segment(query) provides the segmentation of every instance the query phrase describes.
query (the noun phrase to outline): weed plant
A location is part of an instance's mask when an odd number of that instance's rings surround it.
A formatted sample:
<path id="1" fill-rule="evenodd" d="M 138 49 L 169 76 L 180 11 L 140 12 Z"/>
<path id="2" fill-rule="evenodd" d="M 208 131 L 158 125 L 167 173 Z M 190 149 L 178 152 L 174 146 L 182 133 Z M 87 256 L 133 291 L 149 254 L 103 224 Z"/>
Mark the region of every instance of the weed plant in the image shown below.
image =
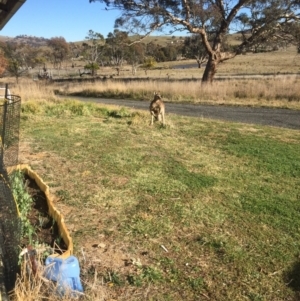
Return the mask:
<path id="1" fill-rule="evenodd" d="M 33 203 L 33 199 L 32 198 L 27 191 L 26 184 L 23 173 L 20 171 L 15 171 L 10 174 L 10 178 L 11 186 L 14 198 L 17 204 L 20 215 L 22 231 L 22 237 L 28 238 L 31 245 L 33 242 L 33 235 L 35 234 L 35 230 L 28 217 L 30 211 Z"/>

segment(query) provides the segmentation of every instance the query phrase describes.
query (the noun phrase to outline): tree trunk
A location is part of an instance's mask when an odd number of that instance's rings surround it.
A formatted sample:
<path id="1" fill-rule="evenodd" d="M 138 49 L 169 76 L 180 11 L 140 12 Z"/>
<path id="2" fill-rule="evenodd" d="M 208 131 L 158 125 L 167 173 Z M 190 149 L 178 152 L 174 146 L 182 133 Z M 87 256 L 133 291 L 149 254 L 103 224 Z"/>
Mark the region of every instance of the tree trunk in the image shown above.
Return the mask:
<path id="1" fill-rule="evenodd" d="M 136 75 L 137 66 L 133 64 L 132 65 L 132 75 Z"/>
<path id="2" fill-rule="evenodd" d="M 217 65 L 219 64 L 220 60 L 221 59 L 218 59 L 216 55 L 209 55 L 209 58 L 206 65 L 205 70 L 203 74 L 202 81 L 202 83 L 212 83 L 214 79 L 215 74 L 217 70 Z"/>

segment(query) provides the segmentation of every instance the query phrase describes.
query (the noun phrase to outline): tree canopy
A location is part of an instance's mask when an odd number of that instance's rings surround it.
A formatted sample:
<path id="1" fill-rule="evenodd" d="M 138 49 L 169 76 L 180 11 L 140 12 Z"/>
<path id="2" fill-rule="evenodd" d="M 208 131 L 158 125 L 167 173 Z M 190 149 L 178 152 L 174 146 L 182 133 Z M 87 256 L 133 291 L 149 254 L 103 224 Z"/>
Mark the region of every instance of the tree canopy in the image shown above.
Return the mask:
<path id="1" fill-rule="evenodd" d="M 6 69 L 8 64 L 7 59 L 6 59 L 2 50 L 0 50 L 0 76 L 4 73 Z"/>
<path id="2" fill-rule="evenodd" d="M 300 0 L 128 0 L 89 0 L 90 3 L 99 1 L 106 4 L 107 9 L 117 9 L 122 12 L 121 16 L 115 22 L 116 28 L 125 28 L 129 33 L 144 36 L 148 35 L 155 31 L 168 29 L 170 34 L 176 31 L 183 31 L 188 33 L 200 35 L 202 42 L 207 53 L 208 59 L 203 77 L 203 82 L 212 81 L 216 72 L 218 64 L 223 61 L 230 59 L 241 53 L 245 49 L 259 44 L 268 43 L 272 40 L 274 41 L 283 40 L 287 43 L 299 42 L 300 12 Z M 225 49 L 223 41 L 228 33 L 239 33 L 241 37 L 240 43 L 232 49 Z"/>
<path id="3" fill-rule="evenodd" d="M 52 50 L 51 54 L 51 59 L 54 67 L 59 68 L 60 68 L 63 61 L 65 60 L 69 53 L 70 52 L 69 45 L 63 37 L 53 37 L 48 41 L 48 45 Z"/>

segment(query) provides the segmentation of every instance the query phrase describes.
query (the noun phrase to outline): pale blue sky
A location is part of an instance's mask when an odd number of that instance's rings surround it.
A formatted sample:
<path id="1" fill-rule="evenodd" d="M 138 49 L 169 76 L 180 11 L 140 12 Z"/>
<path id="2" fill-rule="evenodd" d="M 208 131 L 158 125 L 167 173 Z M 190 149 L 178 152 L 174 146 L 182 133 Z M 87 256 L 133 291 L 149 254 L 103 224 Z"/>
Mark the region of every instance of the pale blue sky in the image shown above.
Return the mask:
<path id="1" fill-rule="evenodd" d="M 0 32 L 0 36 L 5 36 L 14 37 L 18 35 L 27 35 L 46 38 L 59 37 L 64 37 L 67 42 L 83 41 L 90 29 L 101 34 L 106 37 L 109 32 L 113 32 L 114 28 L 114 20 L 121 14 L 116 11 L 106 11 L 104 5 L 99 2 L 89 4 L 89 0 L 27 0 L 5 26 Z"/>

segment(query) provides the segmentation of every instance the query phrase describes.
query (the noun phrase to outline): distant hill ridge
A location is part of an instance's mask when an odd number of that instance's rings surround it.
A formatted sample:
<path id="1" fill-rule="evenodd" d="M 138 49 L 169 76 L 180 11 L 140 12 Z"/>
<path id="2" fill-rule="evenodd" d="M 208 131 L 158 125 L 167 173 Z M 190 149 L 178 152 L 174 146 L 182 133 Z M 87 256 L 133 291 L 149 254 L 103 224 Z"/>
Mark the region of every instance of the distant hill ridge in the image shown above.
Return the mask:
<path id="1" fill-rule="evenodd" d="M 21 43 L 29 45 L 35 47 L 43 46 L 47 46 L 47 44 L 50 39 L 45 38 L 43 37 L 39 37 L 27 35 L 23 34 L 24 35 L 19 35 L 14 37 L 4 36 L 0 36 L 0 41 L 3 42 L 9 41 L 15 43 Z M 165 46 L 169 44 L 178 44 L 183 43 L 186 36 L 176 36 L 166 35 L 163 35 L 159 36 L 149 36 L 144 38 L 141 42 L 147 44 L 151 42 L 157 44 L 161 44 L 159 45 Z M 239 43 L 239 34 L 233 34 L 228 36 L 230 44 L 235 44 Z M 77 44 L 82 44 L 85 40 L 80 40 L 71 43 Z M 140 37 L 134 36 L 129 37 L 133 40 L 139 39 L 138 38 Z"/>
<path id="2" fill-rule="evenodd" d="M 43 38 L 44 37 L 39 37 L 24 35 L 19 35 L 15 37 L 1 36 L 0 37 L 0 41 L 2 42 L 6 42 L 8 41 L 14 43 L 18 43 L 18 44 L 22 43 L 37 47 L 40 46 L 46 46 L 49 39 Z"/>
<path id="3" fill-rule="evenodd" d="M 42 37 L 38 37 L 22 34 L 24 35 L 19 35 L 14 37 L 4 36 L 0 36 L 0 42 L 4 42 L 8 41 L 18 43 L 24 43 L 33 46 L 46 46 L 49 39 L 47 39 Z M 184 37 L 180 36 L 149 36 L 142 40 L 143 43 L 148 43 L 152 42 L 163 45 L 164 46 L 171 43 L 176 43 L 184 41 Z M 83 43 L 84 41 L 85 40 L 77 41 L 72 43 Z M 138 37 L 132 35 L 131 39 L 138 39 Z"/>

